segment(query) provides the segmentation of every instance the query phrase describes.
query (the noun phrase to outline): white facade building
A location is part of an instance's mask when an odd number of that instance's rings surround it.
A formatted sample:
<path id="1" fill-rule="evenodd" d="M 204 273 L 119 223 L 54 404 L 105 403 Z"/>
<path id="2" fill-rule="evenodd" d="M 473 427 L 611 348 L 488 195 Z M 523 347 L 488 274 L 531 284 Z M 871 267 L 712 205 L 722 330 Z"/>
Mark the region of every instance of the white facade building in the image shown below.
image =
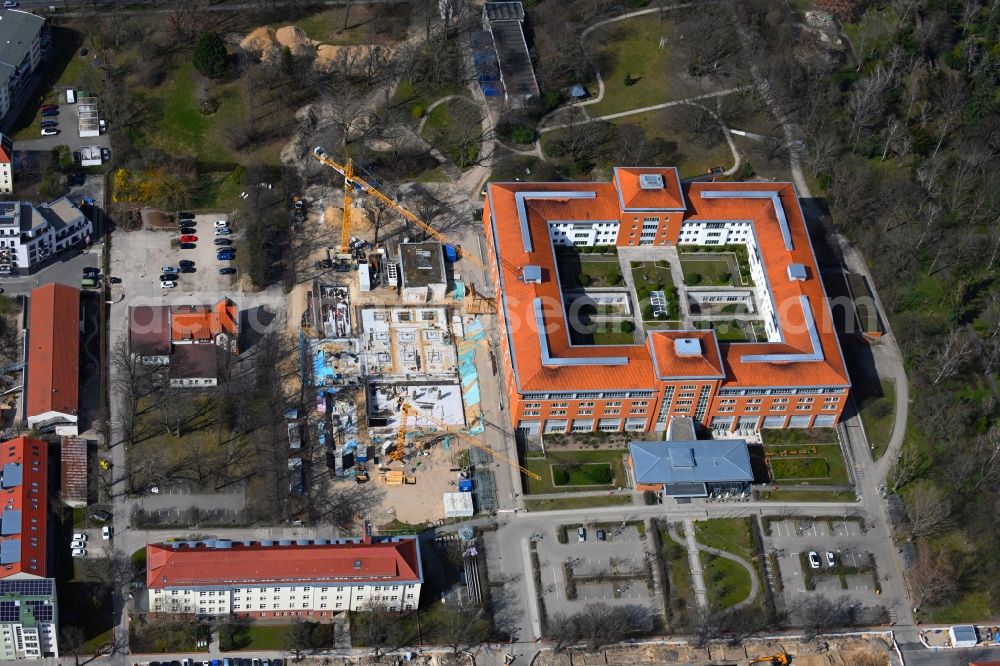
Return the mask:
<path id="1" fill-rule="evenodd" d="M 375 538 L 369 536 L 362 539 L 239 542 L 219 541 L 152 544 L 148 547 L 147 566 L 148 601 L 150 612 L 210 616 L 236 614 L 259 618 L 299 616 L 308 617 L 331 617 L 337 613 L 379 607 L 394 611 L 414 610 L 418 607 L 423 575 L 418 543 L 415 537 Z"/>
<path id="2" fill-rule="evenodd" d="M 17 101 L 19 96 L 27 88 L 32 75 L 40 63 L 48 34 L 43 29 L 45 25 L 45 18 L 30 13 L 14 9 L 0 9 L 0 116 L 4 116 Z"/>
<path id="3" fill-rule="evenodd" d="M 13 143 L 11 138 L 5 134 L 0 134 L 0 193 L 7 194 L 13 192 Z"/>
<path id="4" fill-rule="evenodd" d="M 550 237 L 555 245 L 593 246 L 598 245 L 615 245 L 618 237 L 620 225 L 618 221 L 601 221 L 597 222 L 583 221 L 561 221 L 549 223 Z"/>
<path id="5" fill-rule="evenodd" d="M 43 262 L 55 255 L 78 244 L 88 242 L 93 233 L 93 223 L 64 195 L 51 203 L 35 206 L 26 201 L 0 202 L 0 275 L 17 274 L 30 274 Z"/>
<path id="6" fill-rule="evenodd" d="M 10 577 L 0 580 L 0 660 L 58 658 L 57 625 L 58 616 L 54 580 L 50 578 L 40 578 L 26 574 L 17 574 L 16 577 Z"/>

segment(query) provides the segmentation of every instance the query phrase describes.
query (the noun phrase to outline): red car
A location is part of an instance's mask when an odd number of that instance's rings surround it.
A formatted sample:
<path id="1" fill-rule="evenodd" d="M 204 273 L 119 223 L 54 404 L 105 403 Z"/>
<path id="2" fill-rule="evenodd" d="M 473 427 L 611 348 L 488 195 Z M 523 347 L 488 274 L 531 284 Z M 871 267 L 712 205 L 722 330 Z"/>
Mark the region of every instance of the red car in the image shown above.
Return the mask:
<path id="1" fill-rule="evenodd" d="M 180 236 L 180 243 L 190 243 L 197 242 L 198 237 L 194 235 L 184 235 Z"/>
<path id="2" fill-rule="evenodd" d="M 40 110 L 51 110 L 58 109 L 58 105 L 52 104 L 43 104 L 40 106 Z"/>

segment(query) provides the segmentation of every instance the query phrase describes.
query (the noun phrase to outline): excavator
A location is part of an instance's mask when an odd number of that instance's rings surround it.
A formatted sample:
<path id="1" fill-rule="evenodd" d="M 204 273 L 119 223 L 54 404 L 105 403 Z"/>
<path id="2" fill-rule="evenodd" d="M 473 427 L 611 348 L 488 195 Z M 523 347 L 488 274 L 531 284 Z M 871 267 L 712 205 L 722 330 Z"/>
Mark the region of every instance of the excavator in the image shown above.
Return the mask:
<path id="1" fill-rule="evenodd" d="M 783 653 L 753 659 L 749 664 L 759 664 L 757 663 L 770 664 L 773 666 L 787 666 L 790 662 L 789 657 Z"/>

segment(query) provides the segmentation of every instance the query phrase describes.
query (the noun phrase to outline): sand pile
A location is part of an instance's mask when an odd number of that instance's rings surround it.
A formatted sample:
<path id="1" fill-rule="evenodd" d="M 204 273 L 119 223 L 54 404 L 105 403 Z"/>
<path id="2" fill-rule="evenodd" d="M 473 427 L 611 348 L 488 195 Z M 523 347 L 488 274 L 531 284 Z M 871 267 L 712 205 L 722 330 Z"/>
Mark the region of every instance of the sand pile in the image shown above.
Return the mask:
<path id="1" fill-rule="evenodd" d="M 276 30 L 275 37 L 282 47 L 288 47 L 294 55 L 298 56 L 305 55 L 315 52 L 316 42 L 308 38 L 307 34 L 297 26 L 286 26 Z"/>
<path id="2" fill-rule="evenodd" d="M 358 74 L 363 73 L 371 57 L 386 61 L 392 58 L 394 51 L 393 47 L 365 45 L 340 46 L 323 44 L 318 47 L 316 58 L 313 65 L 316 70 L 323 73 L 330 73 L 336 69 L 345 70 L 349 73 Z"/>
<path id="3" fill-rule="evenodd" d="M 248 34 L 240 43 L 241 48 L 258 56 L 262 62 L 273 62 L 280 56 L 281 45 L 278 41 L 274 30 L 268 27 L 261 27 Z"/>

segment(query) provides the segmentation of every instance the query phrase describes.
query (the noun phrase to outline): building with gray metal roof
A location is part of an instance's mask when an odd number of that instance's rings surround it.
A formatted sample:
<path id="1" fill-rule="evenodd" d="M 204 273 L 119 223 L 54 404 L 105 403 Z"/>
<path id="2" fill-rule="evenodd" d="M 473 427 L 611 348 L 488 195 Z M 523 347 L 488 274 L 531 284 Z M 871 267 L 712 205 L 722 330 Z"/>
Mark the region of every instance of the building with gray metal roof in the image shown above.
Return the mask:
<path id="1" fill-rule="evenodd" d="M 4 115 L 17 100 L 18 95 L 25 90 L 42 57 L 45 19 L 29 12 L 13 9 L 0 9 L 0 116 Z"/>
<path id="2" fill-rule="evenodd" d="M 639 441 L 630 443 L 630 473 L 636 486 L 661 486 L 664 495 L 678 497 L 703 497 L 719 487 L 742 489 L 754 479 L 747 444 L 743 439 L 719 440 Z"/>
<path id="3" fill-rule="evenodd" d="M 483 11 L 483 26 L 492 37 L 499 64 L 500 76 L 506 100 L 516 106 L 523 105 L 529 98 L 540 94 L 523 29 L 524 14 L 522 2 L 486 2 Z"/>

